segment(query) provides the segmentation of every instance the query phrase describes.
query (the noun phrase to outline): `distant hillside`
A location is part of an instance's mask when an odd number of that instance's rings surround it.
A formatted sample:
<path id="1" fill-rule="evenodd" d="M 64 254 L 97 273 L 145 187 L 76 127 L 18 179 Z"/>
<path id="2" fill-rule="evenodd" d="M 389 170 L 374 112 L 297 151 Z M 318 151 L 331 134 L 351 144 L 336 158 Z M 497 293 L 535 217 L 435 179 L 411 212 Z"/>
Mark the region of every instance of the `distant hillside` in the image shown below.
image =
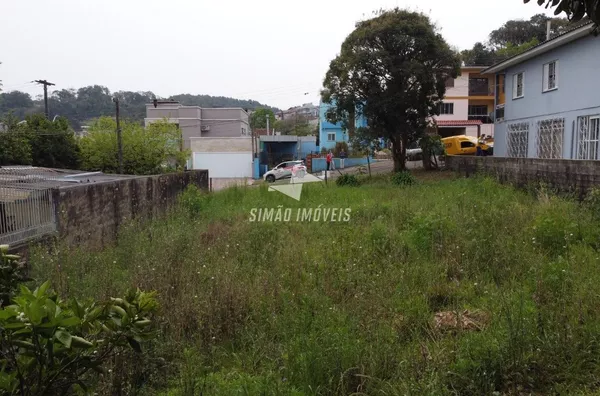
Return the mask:
<path id="1" fill-rule="evenodd" d="M 219 96 L 181 94 L 166 98 L 160 98 L 150 91 L 144 92 L 120 91 L 112 93 L 104 86 L 95 85 L 74 89 L 66 89 L 53 91 L 49 100 L 49 107 L 50 117 L 57 115 L 63 116 L 68 118 L 73 128 L 79 128 L 81 124 L 91 119 L 106 115 L 111 116 L 115 114 L 115 106 L 112 100 L 113 97 L 119 97 L 122 117 L 141 122 L 145 116 L 145 105 L 152 102 L 155 97 L 159 99 L 174 99 L 185 105 L 195 105 L 209 108 L 222 107 L 239 107 L 250 110 L 262 107 L 276 109 L 253 100 L 242 100 Z M 27 114 L 43 112 L 44 108 L 43 100 L 33 100 L 29 94 L 18 91 L 0 93 L 0 117 L 10 112 L 22 119 Z"/>

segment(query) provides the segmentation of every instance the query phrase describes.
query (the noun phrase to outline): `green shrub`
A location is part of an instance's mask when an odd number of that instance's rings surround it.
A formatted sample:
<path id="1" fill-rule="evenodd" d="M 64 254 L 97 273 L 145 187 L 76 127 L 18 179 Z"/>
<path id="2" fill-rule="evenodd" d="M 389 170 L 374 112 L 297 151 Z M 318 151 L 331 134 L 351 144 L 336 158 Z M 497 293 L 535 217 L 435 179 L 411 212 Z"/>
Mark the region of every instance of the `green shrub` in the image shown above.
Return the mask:
<path id="1" fill-rule="evenodd" d="M 64 301 L 51 291 L 49 281 L 32 291 L 22 285 L 19 294 L 13 299 L 14 304 L 0 310 L 0 394 L 39 395 L 71 394 L 75 389 L 86 391 L 94 378 L 92 373 L 104 373 L 102 365 L 129 349 L 141 352 L 141 342 L 153 337 L 151 314 L 158 308 L 153 293 L 134 291 L 128 292 L 125 298 L 117 298 L 103 303 L 81 302 L 75 299 Z"/>
<path id="2" fill-rule="evenodd" d="M 336 185 L 341 186 L 350 186 L 355 187 L 360 185 L 360 183 L 357 177 L 353 175 L 347 174 L 345 174 L 340 177 L 336 179 Z"/>
<path id="3" fill-rule="evenodd" d="M 584 201 L 585 205 L 589 208 L 592 214 L 595 219 L 600 219 L 600 188 L 592 188 L 588 193 Z"/>
<path id="4" fill-rule="evenodd" d="M 9 255 L 8 252 L 9 245 L 0 245 L 0 307 L 8 305 L 12 298 L 14 293 L 17 289 L 19 284 L 28 280 L 25 275 L 24 269 L 18 262 L 20 256 L 14 255 Z"/>
<path id="5" fill-rule="evenodd" d="M 202 211 L 206 204 L 206 202 L 209 198 L 209 196 L 201 191 L 198 187 L 194 185 L 190 185 L 179 197 L 179 202 L 183 209 L 189 211 L 191 214 L 196 215 Z"/>
<path id="6" fill-rule="evenodd" d="M 396 172 L 392 177 L 392 183 L 396 185 L 403 186 L 408 186 L 413 185 L 416 183 L 416 179 L 410 172 L 406 171 Z"/>

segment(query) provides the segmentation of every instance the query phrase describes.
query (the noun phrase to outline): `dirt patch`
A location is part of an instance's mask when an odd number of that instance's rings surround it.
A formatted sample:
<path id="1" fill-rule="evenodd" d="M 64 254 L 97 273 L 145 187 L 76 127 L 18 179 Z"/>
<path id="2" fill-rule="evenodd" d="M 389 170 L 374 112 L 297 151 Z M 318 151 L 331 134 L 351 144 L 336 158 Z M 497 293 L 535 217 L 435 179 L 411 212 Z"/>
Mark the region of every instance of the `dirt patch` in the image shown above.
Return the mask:
<path id="1" fill-rule="evenodd" d="M 489 316 L 487 313 L 480 311 L 473 311 L 465 310 L 461 312 L 455 311 L 449 311 L 437 312 L 434 317 L 434 327 L 439 330 L 444 331 L 453 331 L 457 330 L 478 331 L 483 329 L 489 321 Z"/>

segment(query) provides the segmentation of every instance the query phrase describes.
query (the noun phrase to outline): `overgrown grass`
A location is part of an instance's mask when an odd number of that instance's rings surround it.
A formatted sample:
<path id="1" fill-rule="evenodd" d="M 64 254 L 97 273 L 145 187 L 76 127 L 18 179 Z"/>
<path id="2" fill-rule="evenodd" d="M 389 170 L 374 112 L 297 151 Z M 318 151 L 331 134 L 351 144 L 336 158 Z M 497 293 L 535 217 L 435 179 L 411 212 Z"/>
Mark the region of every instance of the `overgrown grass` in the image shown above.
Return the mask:
<path id="1" fill-rule="evenodd" d="M 348 395 L 353 393 L 388 395 L 425 394 L 592 394 L 599 389 L 600 366 L 599 225 L 589 208 L 545 194 L 531 195 L 485 179 L 431 180 L 404 187 L 390 185 L 388 176 L 379 176 L 355 188 L 306 184 L 300 203 L 263 187 L 257 188 L 232 188 L 209 196 L 187 192 L 182 207 L 165 220 L 123 230 L 118 246 L 96 253 L 61 249 L 50 258 L 57 265 L 48 269 L 46 260 L 32 257 L 37 277 L 51 277 L 60 293 L 101 298 L 116 295 L 132 286 L 158 291 L 161 302 L 161 344 L 151 350 L 151 358 L 165 357 L 168 370 L 149 374 L 159 377 L 171 372 L 166 381 L 146 380 L 139 386 L 149 394 L 187 395 L 278 394 Z M 352 208 L 350 222 L 249 222 L 251 208 L 276 208 L 280 205 L 293 208 Z M 436 311 L 481 311 L 489 318 L 480 331 L 442 331 L 432 323 Z"/>

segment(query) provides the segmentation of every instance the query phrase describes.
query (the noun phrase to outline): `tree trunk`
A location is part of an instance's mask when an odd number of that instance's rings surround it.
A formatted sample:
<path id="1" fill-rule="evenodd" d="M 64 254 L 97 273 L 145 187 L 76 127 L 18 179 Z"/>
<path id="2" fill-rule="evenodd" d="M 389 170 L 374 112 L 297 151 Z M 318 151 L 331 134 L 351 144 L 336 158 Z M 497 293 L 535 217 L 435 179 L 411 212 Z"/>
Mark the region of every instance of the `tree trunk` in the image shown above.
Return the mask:
<path id="1" fill-rule="evenodd" d="M 406 139 L 403 135 L 402 137 L 397 137 L 392 140 L 392 155 L 394 162 L 394 172 L 398 172 L 406 170 Z"/>
<path id="2" fill-rule="evenodd" d="M 431 159 L 432 153 L 429 147 L 426 146 L 422 148 L 422 158 L 423 166 L 425 170 L 431 170 L 432 168 L 432 163 Z"/>

